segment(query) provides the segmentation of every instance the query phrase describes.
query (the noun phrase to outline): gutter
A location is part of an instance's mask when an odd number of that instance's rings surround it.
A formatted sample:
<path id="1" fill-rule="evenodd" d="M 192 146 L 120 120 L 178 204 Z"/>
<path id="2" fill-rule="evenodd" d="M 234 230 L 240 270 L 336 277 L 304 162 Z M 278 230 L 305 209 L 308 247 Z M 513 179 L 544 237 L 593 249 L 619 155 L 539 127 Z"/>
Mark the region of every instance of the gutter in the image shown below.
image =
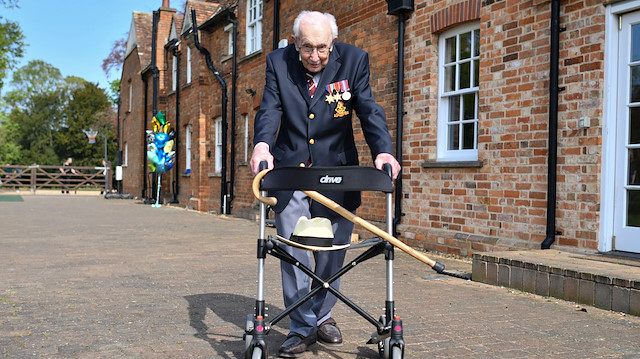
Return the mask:
<path id="1" fill-rule="evenodd" d="M 561 30 L 559 25 L 560 17 L 560 0 L 551 0 L 550 41 L 550 81 L 549 85 L 550 89 L 549 110 L 549 138 L 548 161 L 548 179 L 547 202 L 547 224 L 546 237 L 541 245 L 541 249 L 549 249 L 555 241 L 555 236 L 562 234 L 556 230 L 557 183 L 557 144 L 558 138 L 557 134 L 558 128 L 558 92 L 565 89 L 558 86 L 559 80 L 559 34 Z"/>
<path id="2" fill-rule="evenodd" d="M 194 43 L 197 49 L 204 55 L 207 66 L 214 75 L 222 87 L 221 91 L 222 113 L 222 162 L 221 179 L 220 188 L 221 186 L 220 201 L 221 205 L 220 210 L 220 214 L 228 214 L 226 189 L 227 185 L 226 173 L 227 163 L 227 111 L 227 104 L 228 100 L 227 93 L 227 84 L 213 65 L 209 51 L 200 45 L 198 34 L 198 29 L 196 21 L 196 10 L 191 8 L 192 29 L 194 36 Z"/>

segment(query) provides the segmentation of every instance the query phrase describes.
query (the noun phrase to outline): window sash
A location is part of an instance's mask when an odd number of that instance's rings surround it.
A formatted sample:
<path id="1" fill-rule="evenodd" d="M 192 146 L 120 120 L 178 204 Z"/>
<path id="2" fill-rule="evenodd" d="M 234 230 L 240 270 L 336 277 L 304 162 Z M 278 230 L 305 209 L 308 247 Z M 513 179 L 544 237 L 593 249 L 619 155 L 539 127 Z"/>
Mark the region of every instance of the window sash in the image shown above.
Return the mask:
<path id="1" fill-rule="evenodd" d="M 246 49 L 247 55 L 255 52 L 261 50 L 262 26 L 262 0 L 249 0 L 247 4 L 247 19 L 246 32 L 247 36 L 246 41 Z"/>
<path id="2" fill-rule="evenodd" d="M 219 118 L 215 120 L 215 132 L 214 136 L 215 152 L 215 172 L 219 174 L 222 170 L 222 120 L 223 119 Z"/>
<path id="3" fill-rule="evenodd" d="M 479 25 L 477 24 L 464 25 L 448 31 L 441 34 L 439 44 L 439 97 L 437 143 L 437 159 L 441 161 L 467 161 L 477 160 L 478 138 L 478 123 L 479 61 L 480 52 L 479 45 Z"/>
<path id="4" fill-rule="evenodd" d="M 186 82 L 187 84 L 191 83 L 191 79 L 192 75 L 191 72 L 192 68 L 191 49 L 191 48 L 187 46 L 187 58 L 186 77 Z"/>

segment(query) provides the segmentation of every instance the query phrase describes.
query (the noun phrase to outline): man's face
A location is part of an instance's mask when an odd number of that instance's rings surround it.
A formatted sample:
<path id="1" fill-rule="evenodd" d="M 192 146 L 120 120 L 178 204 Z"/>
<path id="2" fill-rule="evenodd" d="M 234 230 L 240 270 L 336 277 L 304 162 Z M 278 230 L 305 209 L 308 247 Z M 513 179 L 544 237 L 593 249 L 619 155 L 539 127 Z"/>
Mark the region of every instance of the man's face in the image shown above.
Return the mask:
<path id="1" fill-rule="evenodd" d="M 297 49 L 300 55 L 303 66 L 309 73 L 317 73 L 323 70 L 328 63 L 329 55 L 332 49 L 333 40 L 329 24 L 318 24 L 303 22 L 300 25 L 300 37 L 295 40 Z"/>

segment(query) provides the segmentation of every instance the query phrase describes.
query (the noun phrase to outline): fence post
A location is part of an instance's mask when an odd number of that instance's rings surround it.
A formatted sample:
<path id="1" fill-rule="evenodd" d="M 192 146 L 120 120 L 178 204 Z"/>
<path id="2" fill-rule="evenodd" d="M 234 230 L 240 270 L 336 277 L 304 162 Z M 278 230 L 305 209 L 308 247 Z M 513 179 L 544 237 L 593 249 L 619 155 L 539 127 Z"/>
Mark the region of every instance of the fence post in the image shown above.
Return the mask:
<path id="1" fill-rule="evenodd" d="M 37 185 L 36 174 L 36 170 L 37 166 L 31 165 L 33 166 L 29 166 L 30 174 L 30 182 L 31 192 L 34 193 L 35 193 Z"/>

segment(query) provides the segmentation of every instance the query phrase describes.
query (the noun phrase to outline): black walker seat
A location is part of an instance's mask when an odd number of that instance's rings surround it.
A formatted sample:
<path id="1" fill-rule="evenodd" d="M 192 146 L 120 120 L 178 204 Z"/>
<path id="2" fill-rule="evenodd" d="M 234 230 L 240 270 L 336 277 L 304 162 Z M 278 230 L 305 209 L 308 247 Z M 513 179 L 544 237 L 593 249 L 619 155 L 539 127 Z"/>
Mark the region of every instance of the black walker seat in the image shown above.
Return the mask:
<path id="1" fill-rule="evenodd" d="M 354 260 L 349 260 L 346 265 L 328 278 L 320 278 L 311 269 L 299 264 L 298 260 L 292 256 L 280 246 L 286 243 L 272 236 L 265 237 L 266 212 L 267 206 L 261 202 L 260 211 L 260 231 L 257 254 L 258 262 L 258 290 L 254 314 L 248 314 L 245 331 L 245 358 L 256 359 L 267 359 L 268 349 L 264 338 L 274 325 L 323 290 L 327 290 L 365 319 L 374 325 L 376 329 L 367 344 L 378 344 L 380 358 L 402 358 L 404 354 L 404 341 L 402 337 L 402 321 L 394 314 L 393 285 L 393 270 L 394 246 L 382 238 L 370 239 L 351 248 L 370 247 Z M 386 215 L 387 233 L 392 234 L 392 203 L 393 181 L 390 176 L 390 166 L 385 165 L 386 172 L 370 167 L 349 166 L 337 167 L 285 167 L 271 170 L 262 177 L 260 188 L 263 196 L 269 191 L 309 191 L 326 192 L 349 191 L 377 191 L 386 193 Z M 386 267 L 387 297 L 385 303 L 385 313 L 377 320 L 329 284 L 332 283 L 357 265 L 381 254 L 385 255 Z M 266 320 L 264 295 L 264 267 L 267 254 L 294 265 L 320 285 L 314 286 L 308 294 L 270 320 Z"/>

